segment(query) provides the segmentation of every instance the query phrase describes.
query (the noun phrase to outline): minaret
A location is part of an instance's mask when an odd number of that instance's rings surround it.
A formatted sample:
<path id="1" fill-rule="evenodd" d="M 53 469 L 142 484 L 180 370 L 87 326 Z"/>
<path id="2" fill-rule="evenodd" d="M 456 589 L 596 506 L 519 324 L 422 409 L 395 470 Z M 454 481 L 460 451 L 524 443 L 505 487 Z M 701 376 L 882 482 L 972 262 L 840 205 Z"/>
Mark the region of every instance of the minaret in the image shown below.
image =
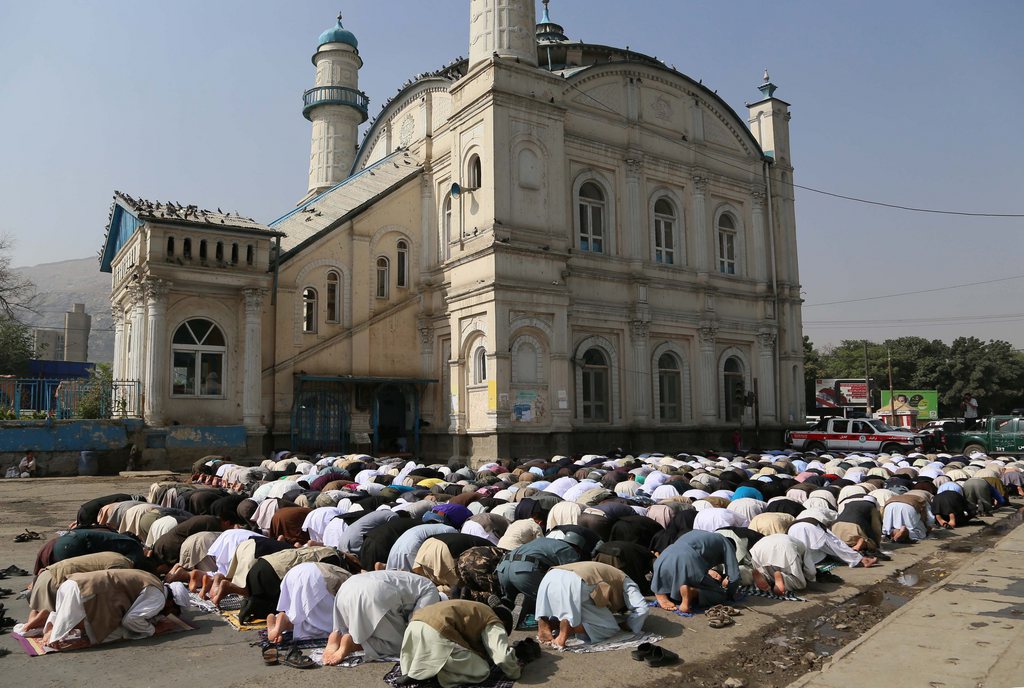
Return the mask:
<path id="1" fill-rule="evenodd" d="M 784 165 L 791 165 L 790 151 L 789 122 L 790 118 L 789 109 L 790 104 L 773 96 L 777 88 L 772 82 L 767 69 L 764 70 L 763 83 L 758 87 L 765 98 L 748 106 L 750 128 L 765 154 Z"/>
<path id="2" fill-rule="evenodd" d="M 535 0 L 470 0 L 470 50 L 469 65 L 470 71 L 480 64 L 490 60 L 496 55 L 500 58 L 510 58 L 529 65 L 537 66 L 536 18 Z"/>
<path id="3" fill-rule="evenodd" d="M 358 71 L 363 64 L 358 52 L 358 41 L 354 35 L 343 27 L 341 13 L 335 26 L 322 33 L 312 61 L 316 68 L 316 85 L 303 94 L 303 115 L 312 122 L 312 135 L 308 190 L 307 199 L 332 187 L 348 177 L 356 155 L 358 127 L 368 119 L 368 97 L 358 89 Z"/>

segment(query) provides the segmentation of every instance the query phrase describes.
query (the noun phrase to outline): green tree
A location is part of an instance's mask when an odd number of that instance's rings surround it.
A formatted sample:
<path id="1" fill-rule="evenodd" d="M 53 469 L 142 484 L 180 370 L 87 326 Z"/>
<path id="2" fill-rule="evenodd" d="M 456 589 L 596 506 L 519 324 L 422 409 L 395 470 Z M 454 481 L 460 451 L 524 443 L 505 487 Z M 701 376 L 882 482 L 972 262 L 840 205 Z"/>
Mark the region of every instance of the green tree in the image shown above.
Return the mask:
<path id="1" fill-rule="evenodd" d="M 949 415 L 959 415 L 962 395 L 969 391 L 978 399 L 980 413 L 1005 413 L 1024 405 L 1024 354 L 1014 350 L 1010 343 L 999 340 L 984 342 L 975 337 L 960 337 L 953 342 L 943 368 L 947 383 L 941 390 L 940 401 Z"/>
<path id="2" fill-rule="evenodd" d="M 31 332 L 29 328 L 12 317 L 0 315 L 0 374 L 6 375 L 23 376 L 28 373 L 28 363 L 33 357 L 33 346 Z"/>
<path id="3" fill-rule="evenodd" d="M 106 419 L 111 417 L 111 405 L 112 371 L 111 365 L 106 363 L 95 366 L 80 396 L 78 410 L 78 416 L 84 419 Z"/>

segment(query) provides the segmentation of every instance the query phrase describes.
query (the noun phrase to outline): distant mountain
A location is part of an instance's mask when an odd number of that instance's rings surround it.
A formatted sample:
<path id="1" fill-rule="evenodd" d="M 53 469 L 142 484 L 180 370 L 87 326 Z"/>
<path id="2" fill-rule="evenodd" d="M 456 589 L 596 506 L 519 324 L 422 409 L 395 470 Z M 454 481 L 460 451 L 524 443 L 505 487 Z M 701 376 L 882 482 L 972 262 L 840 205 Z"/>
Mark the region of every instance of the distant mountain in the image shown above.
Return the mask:
<path id="1" fill-rule="evenodd" d="M 35 306 L 37 314 L 26 317 L 25 321 L 32 326 L 63 329 L 64 313 L 71 310 L 73 303 L 85 303 L 85 312 L 92 316 L 88 353 L 90 362 L 109 363 L 113 360 L 114 344 L 113 323 L 110 306 L 111 275 L 100 272 L 98 260 L 94 257 L 17 268 L 13 270 L 35 283 L 37 295 Z"/>

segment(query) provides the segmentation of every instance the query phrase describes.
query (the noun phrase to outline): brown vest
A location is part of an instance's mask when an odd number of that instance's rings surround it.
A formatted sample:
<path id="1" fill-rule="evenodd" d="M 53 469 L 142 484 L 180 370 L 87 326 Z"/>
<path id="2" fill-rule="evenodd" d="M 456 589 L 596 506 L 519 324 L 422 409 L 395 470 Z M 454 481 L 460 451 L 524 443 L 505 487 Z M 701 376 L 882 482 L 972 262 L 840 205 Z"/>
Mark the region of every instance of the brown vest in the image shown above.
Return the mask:
<path id="1" fill-rule="evenodd" d="M 289 570 L 302 563 L 311 562 L 318 562 L 333 556 L 338 556 L 338 551 L 331 547 L 315 546 L 288 549 L 273 553 L 262 557 L 273 569 L 276 574 L 282 579 Z"/>
<path id="2" fill-rule="evenodd" d="M 441 636 L 478 655 L 485 659 L 489 656 L 482 639 L 482 634 L 488 626 L 495 624 L 501 626 L 501 621 L 486 604 L 464 600 L 450 600 L 429 605 L 415 612 L 409 620 L 423 622 L 438 632 Z"/>
<path id="3" fill-rule="evenodd" d="M 88 621 L 92 629 L 96 642 L 101 643 L 115 630 L 119 627 L 124 616 L 146 587 L 163 588 L 163 583 L 154 575 L 140 570 L 128 569 L 116 569 L 114 570 L 72 574 L 68 579 L 74 581 L 78 585 Z"/>
<path id="4" fill-rule="evenodd" d="M 72 574 L 102 571 L 110 569 L 132 569 L 133 565 L 129 558 L 114 552 L 101 552 L 92 554 L 84 555 L 60 561 L 46 568 L 50 575 L 56 589 Z"/>
<path id="5" fill-rule="evenodd" d="M 624 572 L 610 565 L 597 562 L 586 561 L 559 566 L 554 568 L 568 570 L 577 575 L 594 588 L 590 596 L 596 606 L 608 609 L 613 612 L 619 612 L 626 608 L 624 593 L 624 582 L 626 577 Z"/>

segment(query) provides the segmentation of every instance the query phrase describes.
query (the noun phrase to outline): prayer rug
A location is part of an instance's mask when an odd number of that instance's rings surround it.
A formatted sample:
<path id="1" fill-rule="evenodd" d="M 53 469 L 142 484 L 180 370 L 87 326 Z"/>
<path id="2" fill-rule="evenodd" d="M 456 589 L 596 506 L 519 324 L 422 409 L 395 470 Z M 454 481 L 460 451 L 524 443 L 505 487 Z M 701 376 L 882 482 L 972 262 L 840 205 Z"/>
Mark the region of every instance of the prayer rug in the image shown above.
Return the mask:
<path id="1" fill-rule="evenodd" d="M 639 632 L 641 633 L 621 633 L 599 643 L 591 643 L 571 638 L 567 643 L 565 651 L 577 654 L 583 654 L 635 648 L 643 643 L 656 643 L 663 640 L 663 636 L 653 633 Z"/>
<path id="2" fill-rule="evenodd" d="M 189 595 L 191 606 L 209 613 L 219 613 L 224 611 L 239 610 L 244 602 L 244 597 L 237 595 L 228 595 L 223 598 L 219 607 L 208 600 L 202 599 L 198 593 L 190 592 Z"/>
<path id="3" fill-rule="evenodd" d="M 771 591 L 762 591 L 754 586 L 739 587 L 739 593 L 745 596 L 750 596 L 761 597 L 781 601 L 799 601 L 803 602 L 808 601 L 804 598 L 799 596 L 790 591 L 783 596 L 780 596 Z"/>
<path id="4" fill-rule="evenodd" d="M 836 562 L 825 562 L 827 563 L 818 564 L 816 567 L 816 573 L 826 573 L 830 572 L 840 565 Z"/>
<path id="5" fill-rule="evenodd" d="M 267 626 L 265 618 L 257 622 L 243 623 L 239 621 L 239 610 L 222 611 L 220 615 L 223 618 L 237 630 L 242 631 L 265 630 Z"/>
<path id="6" fill-rule="evenodd" d="M 473 685 L 476 687 L 485 688 L 510 688 L 514 685 L 515 681 L 507 678 L 499 668 L 493 667 L 489 676 L 481 682 Z M 395 664 L 393 668 L 383 677 L 384 681 L 393 688 L 398 688 L 398 680 L 401 675 L 400 664 Z M 402 685 L 402 688 L 440 688 L 440 685 L 435 678 L 424 681 L 411 681 Z"/>
<path id="7" fill-rule="evenodd" d="M 291 640 L 291 632 L 286 632 L 281 643 L 274 644 L 269 642 L 266 630 L 258 631 L 260 649 L 272 645 L 278 648 L 280 652 L 286 653 L 294 647 L 306 651 L 307 656 L 317 664 L 323 667 L 323 654 L 329 638 L 309 639 L 295 641 Z M 370 662 L 399 662 L 399 657 L 385 657 L 378 660 L 366 660 L 364 652 L 358 651 L 351 654 L 337 666 L 349 668 Z"/>
<path id="8" fill-rule="evenodd" d="M 684 612 L 678 609 L 670 611 L 668 610 L 662 610 L 684 618 L 691 618 L 698 614 L 703 614 L 704 610 L 699 608 L 694 608 L 694 612 Z M 651 608 L 661 608 L 657 600 L 648 602 L 647 606 Z"/>
<path id="9" fill-rule="evenodd" d="M 58 651 L 43 645 L 42 637 L 33 637 L 27 638 L 17 634 L 12 633 L 11 635 L 29 656 L 38 656 L 46 654 L 51 654 Z M 170 615 L 167 620 L 172 621 L 174 625 L 167 629 L 159 632 L 155 635 L 162 635 L 182 632 L 196 630 L 196 627 L 176 616 Z"/>

